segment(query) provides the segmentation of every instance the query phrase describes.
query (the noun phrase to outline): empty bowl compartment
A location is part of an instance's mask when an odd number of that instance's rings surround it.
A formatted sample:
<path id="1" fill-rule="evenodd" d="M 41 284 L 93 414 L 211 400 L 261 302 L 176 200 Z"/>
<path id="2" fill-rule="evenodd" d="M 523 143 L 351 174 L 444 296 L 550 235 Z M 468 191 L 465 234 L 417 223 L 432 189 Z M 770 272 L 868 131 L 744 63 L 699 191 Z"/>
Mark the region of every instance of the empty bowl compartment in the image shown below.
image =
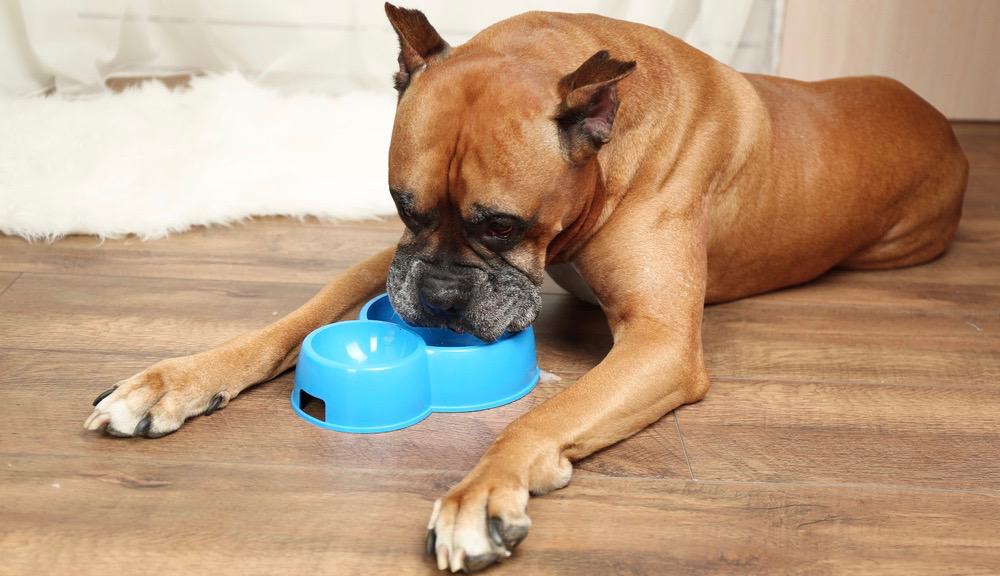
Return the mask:
<path id="1" fill-rule="evenodd" d="M 307 336 L 303 342 L 298 359 L 291 404 L 299 416 L 318 426 L 348 432 L 382 432 L 402 428 L 420 421 L 431 412 L 427 346 L 417 334 L 394 323 L 358 320 L 335 323 L 319 328 Z"/>

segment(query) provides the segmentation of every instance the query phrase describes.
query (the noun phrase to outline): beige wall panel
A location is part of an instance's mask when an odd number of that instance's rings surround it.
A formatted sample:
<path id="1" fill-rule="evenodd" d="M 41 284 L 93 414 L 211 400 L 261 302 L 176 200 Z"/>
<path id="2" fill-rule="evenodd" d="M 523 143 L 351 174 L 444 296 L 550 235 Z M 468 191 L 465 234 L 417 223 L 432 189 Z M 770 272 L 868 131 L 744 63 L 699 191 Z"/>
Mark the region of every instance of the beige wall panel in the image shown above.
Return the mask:
<path id="1" fill-rule="evenodd" d="M 951 118 L 1000 120 L 1000 0 L 787 0 L 778 74 L 806 80 L 814 80 L 838 76 L 872 74 L 891 76 L 904 82 Z"/>

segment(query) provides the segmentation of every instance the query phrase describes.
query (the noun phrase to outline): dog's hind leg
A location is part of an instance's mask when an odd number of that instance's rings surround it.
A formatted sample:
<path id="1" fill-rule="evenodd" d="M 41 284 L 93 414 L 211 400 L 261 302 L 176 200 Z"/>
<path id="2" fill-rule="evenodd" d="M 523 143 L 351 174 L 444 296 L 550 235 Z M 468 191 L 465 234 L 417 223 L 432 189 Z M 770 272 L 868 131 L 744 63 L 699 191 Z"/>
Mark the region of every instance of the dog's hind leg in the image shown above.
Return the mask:
<path id="1" fill-rule="evenodd" d="M 961 215 L 963 198 L 968 176 L 968 162 L 958 147 L 937 165 L 938 171 L 926 179 L 903 198 L 899 207 L 900 215 L 877 242 L 853 254 L 839 264 L 840 268 L 870 270 L 897 268 L 915 265 L 930 261 L 943 253 L 954 238 Z"/>

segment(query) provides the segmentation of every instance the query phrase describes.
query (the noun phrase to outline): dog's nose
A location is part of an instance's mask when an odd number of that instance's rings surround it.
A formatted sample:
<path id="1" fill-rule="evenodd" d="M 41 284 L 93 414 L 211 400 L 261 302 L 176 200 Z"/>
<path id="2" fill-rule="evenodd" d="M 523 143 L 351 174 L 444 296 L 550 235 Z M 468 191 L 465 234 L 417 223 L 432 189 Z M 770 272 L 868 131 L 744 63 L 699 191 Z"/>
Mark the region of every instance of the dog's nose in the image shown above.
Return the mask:
<path id="1" fill-rule="evenodd" d="M 432 314 L 436 316 L 452 315 L 461 312 L 464 308 L 468 300 L 468 294 L 459 279 L 447 276 L 429 275 L 424 277 L 421 283 L 419 294 L 422 305 Z"/>

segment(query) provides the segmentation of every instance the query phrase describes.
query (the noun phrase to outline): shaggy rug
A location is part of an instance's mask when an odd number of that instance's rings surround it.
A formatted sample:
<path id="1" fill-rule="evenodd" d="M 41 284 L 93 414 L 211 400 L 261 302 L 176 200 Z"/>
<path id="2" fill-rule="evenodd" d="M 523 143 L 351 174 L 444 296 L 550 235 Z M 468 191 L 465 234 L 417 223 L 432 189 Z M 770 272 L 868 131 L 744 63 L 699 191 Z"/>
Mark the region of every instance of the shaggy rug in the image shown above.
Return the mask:
<path id="1" fill-rule="evenodd" d="M 227 223 L 256 215 L 313 216 L 338 219 L 364 219 L 396 212 L 387 191 L 387 156 L 395 105 L 394 93 L 350 93 L 337 97 L 308 94 L 286 94 L 252 84 L 237 74 L 193 79 L 190 89 L 171 91 L 156 81 L 125 92 L 84 99 L 0 97 L 0 232 L 36 239 L 52 240 L 67 234 L 91 234 L 109 238 L 131 234 L 153 239 L 198 225 Z"/>

